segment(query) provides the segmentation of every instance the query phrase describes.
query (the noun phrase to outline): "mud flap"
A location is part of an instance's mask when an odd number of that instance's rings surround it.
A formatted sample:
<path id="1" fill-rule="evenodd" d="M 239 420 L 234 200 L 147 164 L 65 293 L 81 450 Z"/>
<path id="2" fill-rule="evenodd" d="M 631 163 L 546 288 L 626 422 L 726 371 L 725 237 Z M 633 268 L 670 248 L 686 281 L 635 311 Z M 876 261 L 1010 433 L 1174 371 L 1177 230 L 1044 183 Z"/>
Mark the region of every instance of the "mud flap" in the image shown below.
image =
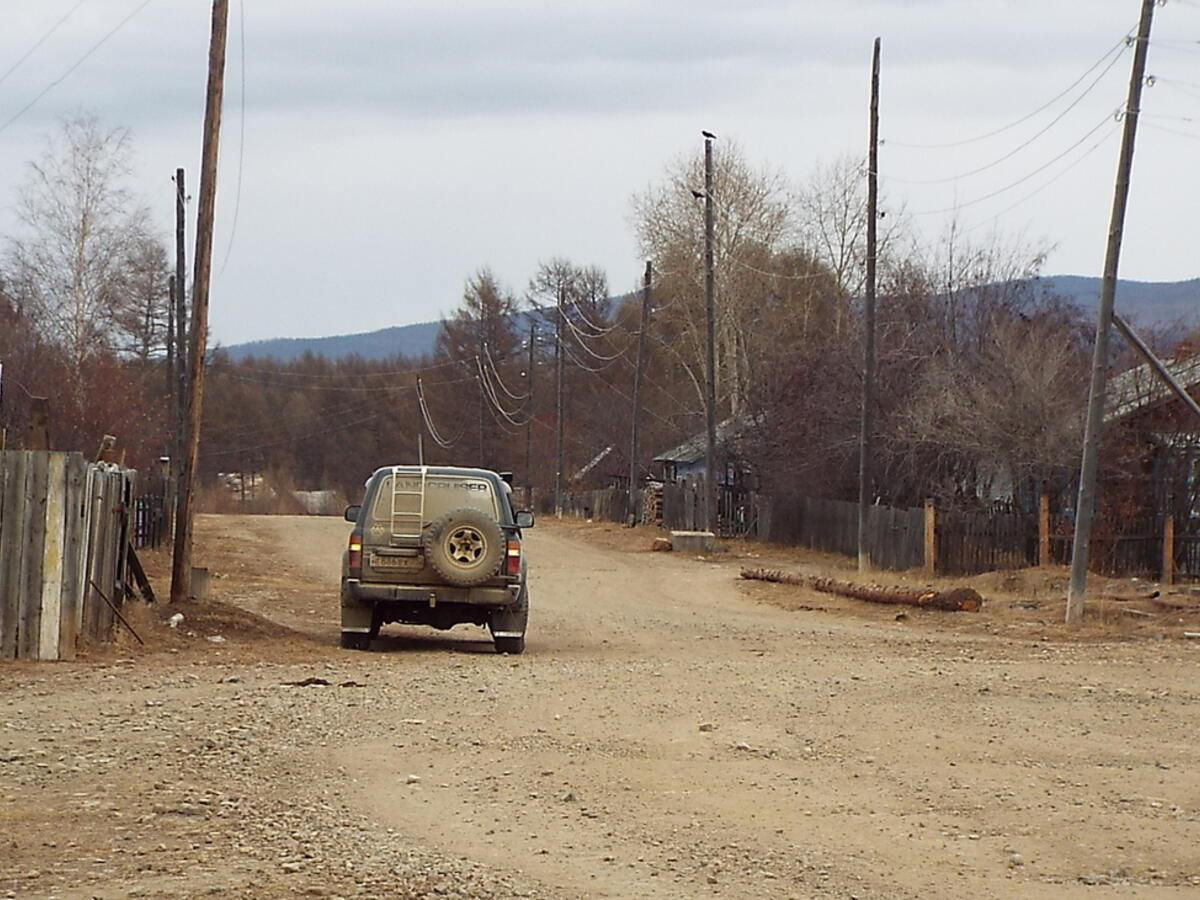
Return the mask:
<path id="1" fill-rule="evenodd" d="M 350 593 L 347 586 L 344 582 L 341 593 L 341 630 L 345 632 L 370 634 L 372 630 L 374 609 L 373 604 L 365 603 L 354 598 Z"/>
<path id="2" fill-rule="evenodd" d="M 529 612 L 528 589 L 524 588 L 516 603 L 509 607 L 492 611 L 489 626 L 493 638 L 519 638 L 524 636 L 527 626 Z"/>

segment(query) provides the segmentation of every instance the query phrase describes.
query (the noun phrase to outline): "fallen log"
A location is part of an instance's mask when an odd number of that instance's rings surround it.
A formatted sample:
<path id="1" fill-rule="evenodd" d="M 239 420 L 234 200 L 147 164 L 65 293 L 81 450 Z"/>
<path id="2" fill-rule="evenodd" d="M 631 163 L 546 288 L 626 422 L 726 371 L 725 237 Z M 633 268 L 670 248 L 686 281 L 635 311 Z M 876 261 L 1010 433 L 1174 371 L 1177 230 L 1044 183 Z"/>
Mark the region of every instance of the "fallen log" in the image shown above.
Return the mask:
<path id="1" fill-rule="evenodd" d="M 741 569 L 741 577 L 745 579 L 806 586 L 820 592 L 840 595 L 875 603 L 901 605 L 950 611 L 978 611 L 982 605 L 982 596 L 972 588 L 957 588 L 945 591 L 859 584 L 812 576 L 807 576 L 766 569 Z"/>

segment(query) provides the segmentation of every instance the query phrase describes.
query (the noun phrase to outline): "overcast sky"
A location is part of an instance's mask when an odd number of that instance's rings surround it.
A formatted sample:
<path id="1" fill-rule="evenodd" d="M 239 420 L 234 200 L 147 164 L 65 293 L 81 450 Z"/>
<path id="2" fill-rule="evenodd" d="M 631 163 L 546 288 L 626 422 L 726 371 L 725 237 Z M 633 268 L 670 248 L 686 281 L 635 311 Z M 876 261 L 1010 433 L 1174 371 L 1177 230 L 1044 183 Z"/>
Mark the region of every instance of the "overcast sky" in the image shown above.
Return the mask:
<path id="1" fill-rule="evenodd" d="M 634 288 L 642 269 L 629 220 L 631 196 L 660 178 L 668 162 L 700 148 L 702 127 L 739 144 L 748 158 L 802 182 L 815 165 L 849 154 L 866 158 L 870 44 L 882 37 L 881 175 L 888 204 L 907 208 L 924 237 L 934 241 L 953 216 L 979 238 L 994 228 L 1054 244 L 1045 273 L 1100 274 L 1119 140 L 1114 114 L 1124 102 L 1133 52 L 1115 47 L 1136 25 L 1140 0 L 654 0 L 442 0 L 232 1 L 211 319 L 214 338 L 224 344 L 278 336 L 321 336 L 437 319 L 457 306 L 466 277 L 485 264 L 520 294 L 539 261 L 558 255 L 604 268 L 615 292 Z M 12 232 L 14 190 L 60 117 L 80 108 L 133 130 L 137 189 L 149 202 L 165 242 L 172 239 L 174 168 L 185 166 L 193 195 L 197 190 L 210 12 L 209 0 L 9 0 L 0 32 L 0 235 Z M 1200 131 L 1200 0 L 1172 0 L 1157 11 L 1148 69 L 1158 80 L 1145 94 L 1121 276 L 1145 280 L 1179 280 L 1199 276 L 1194 219 L 1200 173 L 1194 162 Z M 1045 111 L 993 137 L 949 148 L 903 146 L 954 142 L 992 132 L 1034 112 L 1091 70 L 1077 88 Z M 983 170 L 939 185 L 925 182 Z"/>

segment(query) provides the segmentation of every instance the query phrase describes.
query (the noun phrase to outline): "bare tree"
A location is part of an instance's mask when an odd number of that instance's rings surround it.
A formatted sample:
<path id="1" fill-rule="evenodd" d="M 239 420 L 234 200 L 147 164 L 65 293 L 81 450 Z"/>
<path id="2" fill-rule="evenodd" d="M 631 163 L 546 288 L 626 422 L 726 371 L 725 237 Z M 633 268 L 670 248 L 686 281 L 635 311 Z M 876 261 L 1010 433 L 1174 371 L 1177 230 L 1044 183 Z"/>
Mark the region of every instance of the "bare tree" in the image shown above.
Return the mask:
<path id="1" fill-rule="evenodd" d="M 775 257 L 793 257 L 795 248 L 788 240 L 794 232 L 786 180 L 777 170 L 753 170 L 736 144 L 723 141 L 716 150 L 714 165 L 715 245 L 717 310 L 716 333 L 718 403 L 737 415 L 746 411 L 756 378 L 750 333 L 768 312 L 785 313 L 784 307 L 771 299 L 780 297 L 781 278 L 803 283 L 807 274 L 790 272 Z M 670 338 L 667 347 L 702 397 L 706 340 L 703 295 L 704 203 L 699 189 L 704 186 L 703 157 L 700 153 L 679 159 L 669 166 L 662 181 L 633 199 L 634 224 L 643 254 L 655 263 L 657 301 L 663 308 L 660 325 Z M 786 308 L 789 317 L 797 310 Z"/>
<path id="2" fill-rule="evenodd" d="M 144 362 L 158 356 L 166 347 L 169 310 L 171 301 L 169 294 L 170 269 L 165 249 L 161 243 L 149 237 L 144 237 L 137 244 L 131 257 L 121 298 L 114 312 L 115 338 L 118 349 Z"/>
<path id="3" fill-rule="evenodd" d="M 125 302 L 132 266 L 147 238 L 147 213 L 125 186 L 131 163 L 130 133 L 124 128 L 106 129 L 94 115 L 79 113 L 63 120 L 58 134 L 47 138 L 44 155 L 28 164 L 28 173 L 18 192 L 16 210 L 22 231 L 10 240 L 7 254 L 10 286 L 46 338 L 61 347 L 76 379 L 90 356 L 113 346 L 118 312 Z"/>

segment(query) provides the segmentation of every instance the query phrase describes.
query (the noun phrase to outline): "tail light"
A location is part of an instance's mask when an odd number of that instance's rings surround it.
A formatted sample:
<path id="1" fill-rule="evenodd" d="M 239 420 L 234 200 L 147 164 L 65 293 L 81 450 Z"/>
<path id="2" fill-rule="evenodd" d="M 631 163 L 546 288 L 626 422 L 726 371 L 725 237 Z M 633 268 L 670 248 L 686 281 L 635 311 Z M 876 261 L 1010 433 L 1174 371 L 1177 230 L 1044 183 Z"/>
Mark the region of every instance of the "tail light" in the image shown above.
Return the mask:
<path id="1" fill-rule="evenodd" d="M 351 568 L 361 568 L 362 548 L 362 536 L 356 533 L 352 533 L 349 538 L 348 553 L 348 566 Z"/>
<path id="2" fill-rule="evenodd" d="M 521 556 L 520 541 L 510 540 L 507 543 L 507 552 L 505 564 L 505 574 L 509 576 L 516 576 L 520 574 Z"/>

